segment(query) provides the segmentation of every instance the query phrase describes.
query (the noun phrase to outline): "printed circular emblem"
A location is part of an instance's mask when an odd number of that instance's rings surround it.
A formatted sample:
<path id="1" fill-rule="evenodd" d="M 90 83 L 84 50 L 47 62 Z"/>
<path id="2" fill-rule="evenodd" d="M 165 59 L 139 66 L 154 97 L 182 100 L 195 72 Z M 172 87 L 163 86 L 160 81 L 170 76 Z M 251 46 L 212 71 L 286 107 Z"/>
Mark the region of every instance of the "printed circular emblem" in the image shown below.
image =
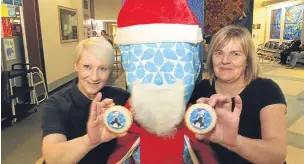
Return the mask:
<path id="1" fill-rule="evenodd" d="M 216 114 L 213 108 L 206 104 L 200 103 L 198 104 L 192 105 L 187 111 L 185 115 L 185 121 L 186 125 L 189 129 L 195 133 L 202 134 L 207 133 L 212 130 L 215 126 L 217 117 L 216 118 Z"/>
<path id="2" fill-rule="evenodd" d="M 117 134 L 126 132 L 130 127 L 133 120 L 130 111 L 124 107 L 120 106 L 113 106 L 105 112 L 104 119 L 104 123 L 107 129 L 112 132 Z"/>

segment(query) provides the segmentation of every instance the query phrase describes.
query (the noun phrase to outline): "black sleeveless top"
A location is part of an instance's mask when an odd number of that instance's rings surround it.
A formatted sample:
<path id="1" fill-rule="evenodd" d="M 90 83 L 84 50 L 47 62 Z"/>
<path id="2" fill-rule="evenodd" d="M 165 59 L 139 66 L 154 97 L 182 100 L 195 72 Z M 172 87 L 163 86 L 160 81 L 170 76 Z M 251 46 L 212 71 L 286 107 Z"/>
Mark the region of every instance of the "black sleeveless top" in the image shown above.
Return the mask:
<path id="1" fill-rule="evenodd" d="M 284 96 L 280 88 L 273 80 L 269 79 L 262 78 L 258 78 L 252 81 L 240 94 L 243 103 L 243 107 L 242 112 L 240 116 L 239 129 L 239 134 L 246 137 L 254 139 L 261 139 L 261 130 L 260 113 L 261 109 L 269 105 L 274 104 L 286 104 Z M 251 163 L 237 154 L 215 143 L 211 143 L 211 146 L 217 155 L 220 163 L 223 164 L 247 164 Z M 214 94 L 216 94 L 214 83 L 210 86 L 209 80 L 204 80 L 196 84 L 195 88 L 189 102 L 193 104 L 196 103 L 196 100 L 202 97 L 209 97 Z"/>

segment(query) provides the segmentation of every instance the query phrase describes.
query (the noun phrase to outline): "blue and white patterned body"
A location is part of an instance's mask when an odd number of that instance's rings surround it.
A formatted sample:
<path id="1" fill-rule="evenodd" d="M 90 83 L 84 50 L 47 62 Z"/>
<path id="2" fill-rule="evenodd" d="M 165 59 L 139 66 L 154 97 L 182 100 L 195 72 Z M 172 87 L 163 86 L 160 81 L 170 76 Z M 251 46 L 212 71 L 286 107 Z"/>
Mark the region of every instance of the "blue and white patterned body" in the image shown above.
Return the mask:
<path id="1" fill-rule="evenodd" d="M 183 80 L 185 85 L 185 102 L 188 102 L 194 87 L 195 82 L 197 78 L 200 69 L 200 65 L 198 56 L 199 46 L 188 43 L 172 43 L 153 43 L 145 44 L 125 45 L 121 45 L 122 64 L 124 69 L 126 72 L 126 77 L 128 89 L 131 90 L 133 83 L 137 80 L 144 84 L 154 84 L 158 86 L 161 86 L 169 84 L 174 84 L 178 80 Z"/>
<path id="2" fill-rule="evenodd" d="M 184 97 L 186 102 L 188 102 L 192 93 L 197 78 L 199 73 L 200 68 L 200 64 L 198 56 L 199 48 L 199 44 L 196 45 L 188 43 L 173 43 L 152 43 L 146 44 L 124 45 L 120 46 L 122 58 L 122 64 L 124 69 L 126 73 L 126 77 L 128 90 L 131 90 L 133 83 L 137 80 L 144 84 L 154 84 L 157 86 L 169 85 L 174 83 L 179 80 L 183 80 L 185 87 L 185 93 Z M 184 152 L 183 154 L 184 162 L 188 164 L 192 163 L 186 142 L 187 137 L 185 136 Z M 136 164 L 140 163 L 140 145 L 134 152 L 132 156 L 136 163 Z M 128 164 L 128 160 L 124 162 Z"/>

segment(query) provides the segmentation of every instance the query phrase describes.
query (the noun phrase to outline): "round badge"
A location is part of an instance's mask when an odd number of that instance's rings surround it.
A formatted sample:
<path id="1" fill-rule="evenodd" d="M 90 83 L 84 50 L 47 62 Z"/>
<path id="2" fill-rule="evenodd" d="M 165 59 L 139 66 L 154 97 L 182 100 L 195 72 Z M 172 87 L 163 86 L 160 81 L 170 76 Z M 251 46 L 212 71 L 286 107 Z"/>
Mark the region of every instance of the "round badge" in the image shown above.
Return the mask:
<path id="1" fill-rule="evenodd" d="M 124 107 L 120 106 L 113 106 L 105 112 L 104 119 L 104 123 L 107 129 L 112 132 L 117 134 L 126 132 L 130 127 L 132 122 L 132 116 L 130 111 Z"/>
<path id="2" fill-rule="evenodd" d="M 187 111 L 185 115 L 185 121 L 186 125 L 189 129 L 195 133 L 202 134 L 207 133 L 212 130 L 215 126 L 217 117 L 216 118 L 216 114 L 213 108 L 209 105 L 201 103 L 197 104 L 195 104 L 190 107 Z"/>

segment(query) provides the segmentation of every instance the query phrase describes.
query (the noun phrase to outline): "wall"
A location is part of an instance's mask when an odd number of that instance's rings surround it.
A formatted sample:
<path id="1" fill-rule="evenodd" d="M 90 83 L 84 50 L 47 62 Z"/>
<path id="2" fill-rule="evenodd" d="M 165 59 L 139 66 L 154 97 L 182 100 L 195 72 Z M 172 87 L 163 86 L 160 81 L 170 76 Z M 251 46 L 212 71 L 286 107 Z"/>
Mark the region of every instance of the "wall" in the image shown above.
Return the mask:
<path id="1" fill-rule="evenodd" d="M 266 7 L 263 6 L 263 0 L 255 0 L 254 3 L 253 20 L 253 24 L 259 24 L 261 25 L 260 29 L 253 29 L 252 34 L 254 43 L 256 47 L 260 44 L 264 43 L 265 41 L 266 25 L 267 11 Z"/>
<path id="2" fill-rule="evenodd" d="M 122 0 L 94 0 L 94 5 L 95 19 L 98 20 L 117 20 L 118 15 L 120 10 L 122 6 Z"/>
<path id="3" fill-rule="evenodd" d="M 284 2 L 288 2 L 289 1 L 290 2 L 292 0 L 262 0 L 264 1 L 263 4 L 265 6 L 273 5 L 276 4 Z M 293 0 L 295 1 L 297 0 Z"/>
<path id="4" fill-rule="evenodd" d="M 75 51 L 78 42 L 67 43 L 61 44 L 60 39 L 59 25 L 58 12 L 58 5 L 70 8 L 77 9 L 79 38 L 81 41 L 84 37 L 83 18 L 83 7 L 82 0 L 39 0 L 39 7 L 41 27 L 42 38 L 44 53 L 44 57 L 48 88 L 49 88 L 49 92 L 61 85 L 69 81 L 75 77 L 74 67 Z"/>

